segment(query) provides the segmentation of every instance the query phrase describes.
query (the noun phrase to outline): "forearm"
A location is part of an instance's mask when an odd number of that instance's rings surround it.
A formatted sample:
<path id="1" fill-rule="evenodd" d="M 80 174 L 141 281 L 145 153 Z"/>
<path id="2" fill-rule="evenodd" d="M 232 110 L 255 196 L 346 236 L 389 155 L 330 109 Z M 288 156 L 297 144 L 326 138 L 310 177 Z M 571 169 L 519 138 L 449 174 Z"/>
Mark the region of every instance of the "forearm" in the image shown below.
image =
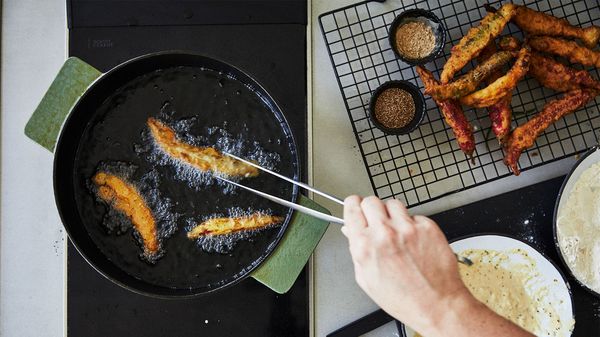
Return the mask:
<path id="1" fill-rule="evenodd" d="M 431 324 L 421 329 L 425 337 L 459 336 L 464 337 L 502 337 L 506 336 L 519 337 L 534 337 L 533 335 L 506 319 L 500 316 L 495 313 L 482 303 L 469 294 L 465 294 L 446 301 L 444 306 L 438 306 L 439 312 L 433 315 Z"/>
<path id="2" fill-rule="evenodd" d="M 437 224 L 430 219 L 419 215 L 411 216 L 404 205 L 395 199 L 384 203 L 376 197 L 361 198 L 357 196 L 352 196 L 345 199 L 344 215 L 345 223 L 341 231 L 348 237 L 350 250 L 354 264 L 357 283 L 380 307 L 394 317 L 412 327 L 427 337 L 459 336 L 464 337 L 533 337 L 532 335 L 494 313 L 472 296 L 461 280 L 455 255 L 450 248 L 443 233 Z"/>

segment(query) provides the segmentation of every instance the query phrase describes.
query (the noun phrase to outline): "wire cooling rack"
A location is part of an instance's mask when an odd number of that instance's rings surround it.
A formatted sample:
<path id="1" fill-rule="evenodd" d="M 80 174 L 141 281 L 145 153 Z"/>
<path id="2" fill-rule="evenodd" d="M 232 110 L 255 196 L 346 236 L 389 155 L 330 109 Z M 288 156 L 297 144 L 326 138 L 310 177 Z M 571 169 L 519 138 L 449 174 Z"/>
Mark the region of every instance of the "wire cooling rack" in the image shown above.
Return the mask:
<path id="1" fill-rule="evenodd" d="M 450 53 L 451 46 L 457 43 L 486 14 L 483 1 L 420 0 L 367 1 L 322 14 L 319 18 L 320 25 L 343 98 L 375 193 L 382 199 L 391 198 L 402 200 L 409 206 L 415 206 L 460 191 L 508 176 L 512 174 L 503 163 L 503 151 L 491 131 L 486 109 L 465 109 L 465 114 L 474 127 L 476 144 L 475 163 L 471 162 L 459 149 L 451 129 L 445 123 L 438 108 L 430 97 L 426 98 L 426 115 L 419 128 L 408 135 L 385 135 L 371 123 L 368 117 L 368 106 L 371 94 L 379 85 L 387 81 L 401 79 L 409 81 L 424 88 L 414 68 L 396 58 L 388 41 L 388 29 L 395 17 L 405 10 L 416 8 L 428 9 L 444 21 L 448 34 L 443 56 L 425 66 L 438 76 Z M 578 154 L 598 143 L 594 132 L 600 127 L 599 98 L 584 108 L 558 121 L 537 139 L 535 146 L 522 154 L 519 164 L 523 171 Z M 531 8 L 563 18 L 578 26 L 600 25 L 600 5 L 598 1 L 527 1 L 521 3 Z M 560 95 L 542 87 L 533 79 L 527 77 L 519 83 L 513 97 L 513 127 L 522 124 L 541 110 L 546 102 Z M 523 38 L 519 28 L 510 23 L 503 33 Z M 599 70 L 591 70 L 593 76 L 599 79 Z M 502 1 L 488 1 L 497 8 Z"/>

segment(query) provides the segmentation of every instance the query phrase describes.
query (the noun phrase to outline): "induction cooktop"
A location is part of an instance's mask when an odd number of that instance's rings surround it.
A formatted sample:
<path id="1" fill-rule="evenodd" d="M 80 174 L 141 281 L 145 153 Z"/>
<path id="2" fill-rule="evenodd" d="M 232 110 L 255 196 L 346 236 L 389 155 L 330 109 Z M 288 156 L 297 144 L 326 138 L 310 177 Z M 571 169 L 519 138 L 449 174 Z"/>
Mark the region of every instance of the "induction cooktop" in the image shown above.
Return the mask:
<path id="1" fill-rule="evenodd" d="M 140 55 L 158 51 L 173 50 L 192 51 L 225 61 L 242 69 L 258 80 L 280 105 L 294 133 L 298 147 L 302 167 L 306 167 L 307 156 L 306 41 L 307 7 L 306 1 L 285 0 L 251 1 L 194 1 L 144 0 L 130 1 L 108 0 L 68 0 L 67 5 L 69 55 L 78 57 L 102 71 L 106 71 L 122 62 Z M 250 278 L 221 292 L 193 299 L 172 300 L 158 299 L 132 293 L 106 279 L 92 268 L 69 242 L 67 258 L 67 330 L 69 336 L 128 336 L 309 336 L 308 280 L 306 268 L 288 293 L 279 295 Z M 306 171 L 301 176 L 306 180 Z"/>

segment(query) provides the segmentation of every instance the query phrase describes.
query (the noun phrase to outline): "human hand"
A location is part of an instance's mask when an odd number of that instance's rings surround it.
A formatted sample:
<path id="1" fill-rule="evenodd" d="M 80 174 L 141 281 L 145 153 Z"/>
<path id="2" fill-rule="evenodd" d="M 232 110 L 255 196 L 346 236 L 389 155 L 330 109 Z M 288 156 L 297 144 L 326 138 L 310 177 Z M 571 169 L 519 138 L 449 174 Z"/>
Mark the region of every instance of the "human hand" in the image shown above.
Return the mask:
<path id="1" fill-rule="evenodd" d="M 368 197 L 363 200 L 357 196 L 346 197 L 344 208 L 344 216 L 345 226 L 341 229 L 349 241 L 350 250 L 354 264 L 357 283 L 380 307 L 391 315 L 426 335 L 440 335 L 435 331 L 437 322 L 441 322 L 449 307 L 456 306 L 457 302 L 465 303 L 474 300 L 460 279 L 456 258 L 449 246 L 444 234 L 432 220 L 423 216 L 410 216 L 402 203 L 394 199 L 385 203 L 375 197 Z"/>

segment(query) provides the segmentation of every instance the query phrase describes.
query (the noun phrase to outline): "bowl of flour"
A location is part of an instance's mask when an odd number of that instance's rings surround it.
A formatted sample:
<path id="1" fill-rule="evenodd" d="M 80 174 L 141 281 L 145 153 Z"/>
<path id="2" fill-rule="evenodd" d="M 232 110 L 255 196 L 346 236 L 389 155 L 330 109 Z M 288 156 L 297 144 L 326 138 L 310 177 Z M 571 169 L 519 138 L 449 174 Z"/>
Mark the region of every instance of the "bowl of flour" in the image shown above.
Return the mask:
<path id="1" fill-rule="evenodd" d="M 554 217 L 554 234 L 557 248 L 564 263 L 577 281 L 585 288 L 600 298 L 600 151 L 599 147 L 594 147 L 579 159 L 564 182 L 557 200 Z"/>

